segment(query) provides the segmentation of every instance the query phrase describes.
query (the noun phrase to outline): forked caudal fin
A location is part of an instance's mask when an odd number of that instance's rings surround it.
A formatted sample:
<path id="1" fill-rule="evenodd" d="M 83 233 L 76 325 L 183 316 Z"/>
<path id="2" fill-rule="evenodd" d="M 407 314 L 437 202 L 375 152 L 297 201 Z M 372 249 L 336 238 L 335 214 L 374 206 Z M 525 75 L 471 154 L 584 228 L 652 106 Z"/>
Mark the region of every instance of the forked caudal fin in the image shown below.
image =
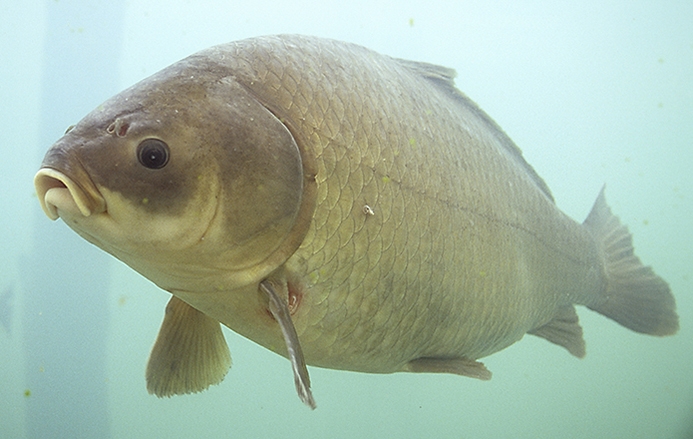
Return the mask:
<path id="1" fill-rule="evenodd" d="M 628 230 L 611 211 L 605 200 L 603 187 L 584 225 L 594 235 L 601 247 L 603 254 L 607 279 L 607 287 L 604 299 L 588 307 L 616 321 L 622 325 L 634 331 L 652 335 L 663 336 L 675 334 L 679 327 L 674 298 L 667 283 L 653 272 L 651 267 L 643 265 L 634 252 L 631 235 Z"/>

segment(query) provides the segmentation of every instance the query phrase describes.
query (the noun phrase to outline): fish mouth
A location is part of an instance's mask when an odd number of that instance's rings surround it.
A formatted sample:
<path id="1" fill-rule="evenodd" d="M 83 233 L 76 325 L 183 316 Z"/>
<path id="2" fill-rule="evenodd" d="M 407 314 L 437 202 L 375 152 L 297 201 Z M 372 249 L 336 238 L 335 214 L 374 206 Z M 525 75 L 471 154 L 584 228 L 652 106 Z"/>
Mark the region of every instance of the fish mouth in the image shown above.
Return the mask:
<path id="1" fill-rule="evenodd" d="M 106 204 L 104 199 L 95 188 L 85 188 L 63 173 L 53 168 L 40 168 L 34 179 L 34 184 L 42 209 L 50 219 L 55 220 L 62 216 L 82 216 L 86 217 L 106 211 Z"/>

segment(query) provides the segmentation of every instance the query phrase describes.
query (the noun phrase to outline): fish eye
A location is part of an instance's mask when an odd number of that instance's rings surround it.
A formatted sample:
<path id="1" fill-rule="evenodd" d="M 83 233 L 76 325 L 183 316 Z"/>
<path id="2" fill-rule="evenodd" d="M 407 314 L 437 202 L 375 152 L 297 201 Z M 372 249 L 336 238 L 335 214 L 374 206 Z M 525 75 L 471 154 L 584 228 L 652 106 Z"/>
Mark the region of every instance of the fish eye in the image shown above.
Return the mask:
<path id="1" fill-rule="evenodd" d="M 137 148 L 137 156 L 140 163 L 147 168 L 152 169 L 159 169 L 164 167 L 168 163 L 169 157 L 169 148 L 167 144 L 160 139 L 150 138 L 151 139 L 146 139 L 139 144 Z"/>

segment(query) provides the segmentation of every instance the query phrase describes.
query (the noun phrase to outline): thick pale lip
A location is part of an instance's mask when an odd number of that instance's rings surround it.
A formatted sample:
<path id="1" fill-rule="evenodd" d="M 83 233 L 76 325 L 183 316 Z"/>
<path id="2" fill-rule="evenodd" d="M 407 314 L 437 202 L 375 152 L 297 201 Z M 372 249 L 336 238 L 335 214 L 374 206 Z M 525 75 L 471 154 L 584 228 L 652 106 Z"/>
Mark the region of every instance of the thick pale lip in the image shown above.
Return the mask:
<path id="1" fill-rule="evenodd" d="M 63 173 L 53 168 L 40 168 L 34 179 L 35 187 L 42 209 L 51 220 L 57 220 L 61 215 L 80 216 L 86 217 L 105 211 L 106 203 L 102 196 L 96 190 L 87 192 L 83 187 Z"/>

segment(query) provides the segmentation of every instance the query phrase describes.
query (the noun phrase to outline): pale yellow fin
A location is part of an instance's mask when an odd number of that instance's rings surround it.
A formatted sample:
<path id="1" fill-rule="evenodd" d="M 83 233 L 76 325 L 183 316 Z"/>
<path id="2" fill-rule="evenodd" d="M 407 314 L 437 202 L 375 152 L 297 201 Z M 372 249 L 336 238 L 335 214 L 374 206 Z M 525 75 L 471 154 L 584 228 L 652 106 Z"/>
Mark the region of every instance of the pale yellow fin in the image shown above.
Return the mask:
<path id="1" fill-rule="evenodd" d="M 485 367 L 483 363 L 473 360 L 462 358 L 443 358 L 423 357 L 411 361 L 406 364 L 403 371 L 419 373 L 448 373 L 461 375 L 482 380 L 490 380 L 492 375 L 490 371 Z"/>
<path id="2" fill-rule="evenodd" d="M 671 335 L 677 332 L 679 325 L 674 298 L 667 283 L 653 272 L 651 267 L 643 265 L 634 252 L 631 235 L 628 230 L 611 211 L 606 203 L 603 188 L 584 224 L 594 236 L 601 247 L 604 257 L 607 280 L 607 287 L 604 295 L 592 303 L 588 307 L 616 321 L 622 325 L 636 332 L 660 336 Z"/>
<path id="3" fill-rule="evenodd" d="M 299 339 L 291 318 L 287 303 L 280 298 L 274 286 L 268 279 L 260 283 L 260 289 L 268 296 L 270 312 L 278 323 L 281 329 L 287 349 L 288 357 L 291 361 L 296 389 L 299 397 L 303 403 L 307 405 L 312 409 L 316 409 L 316 403 L 313 397 L 310 387 L 310 380 Z"/>
<path id="4" fill-rule="evenodd" d="M 574 356 L 581 358 L 585 356 L 585 345 L 582 328 L 579 324 L 578 316 L 573 305 L 569 305 L 559 309 L 555 317 L 545 325 L 527 332 L 530 334 L 544 338 L 551 342 L 564 347 Z"/>
<path id="5" fill-rule="evenodd" d="M 169 397 L 174 395 L 199 392 L 222 381 L 231 366 L 231 356 L 219 322 L 202 313 L 174 296 L 167 305 L 163 322 L 149 359 L 146 372 L 147 391 L 159 397 Z"/>

